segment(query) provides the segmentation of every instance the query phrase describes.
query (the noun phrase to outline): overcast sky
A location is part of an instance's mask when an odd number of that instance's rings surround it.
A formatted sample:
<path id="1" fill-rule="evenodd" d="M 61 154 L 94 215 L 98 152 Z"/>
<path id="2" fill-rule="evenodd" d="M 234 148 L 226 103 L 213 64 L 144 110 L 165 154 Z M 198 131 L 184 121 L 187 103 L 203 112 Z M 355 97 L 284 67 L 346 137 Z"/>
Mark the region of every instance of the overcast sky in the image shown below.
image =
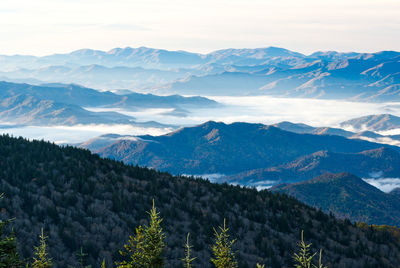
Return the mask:
<path id="1" fill-rule="evenodd" d="M 144 46 L 177 50 L 185 50 L 204 53 L 223 48 L 248 48 L 278 46 L 308 54 L 313 51 L 322 50 L 354 51 L 367 52 L 386 50 L 400 50 L 400 0 L 196 0 L 19 0 L 0 0 L 0 54 L 28 54 L 41 55 L 67 52 L 82 48 L 108 50 L 115 47 L 135 47 Z"/>

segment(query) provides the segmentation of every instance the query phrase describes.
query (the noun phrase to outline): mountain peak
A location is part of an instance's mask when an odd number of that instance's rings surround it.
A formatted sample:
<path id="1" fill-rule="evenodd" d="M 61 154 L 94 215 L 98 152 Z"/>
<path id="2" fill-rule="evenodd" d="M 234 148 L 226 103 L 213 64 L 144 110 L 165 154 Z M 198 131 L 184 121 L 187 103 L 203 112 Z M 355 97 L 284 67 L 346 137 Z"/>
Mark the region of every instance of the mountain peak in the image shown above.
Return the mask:
<path id="1" fill-rule="evenodd" d="M 383 131 L 393 129 L 400 128 L 400 117 L 395 116 L 391 114 L 377 114 L 373 115 L 369 115 L 348 120 L 341 123 L 340 124 L 341 127 L 351 127 L 357 130 Z"/>
<path id="2" fill-rule="evenodd" d="M 311 180 L 307 181 L 307 183 L 323 183 L 336 182 L 345 183 L 360 184 L 358 183 L 364 184 L 365 182 L 360 178 L 350 173 L 346 172 L 342 172 L 340 173 L 335 173 L 337 174 L 331 173 L 326 173 L 319 176 Z"/>

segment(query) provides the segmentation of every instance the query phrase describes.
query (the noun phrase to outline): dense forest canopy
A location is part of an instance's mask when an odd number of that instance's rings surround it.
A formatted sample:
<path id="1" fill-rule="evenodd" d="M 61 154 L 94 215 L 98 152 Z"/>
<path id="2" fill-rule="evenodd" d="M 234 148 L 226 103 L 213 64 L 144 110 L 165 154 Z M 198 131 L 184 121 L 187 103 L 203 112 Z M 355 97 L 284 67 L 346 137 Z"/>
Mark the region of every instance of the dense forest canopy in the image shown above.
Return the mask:
<path id="1" fill-rule="evenodd" d="M 177 176 L 141 167 L 125 165 L 121 162 L 101 158 L 86 150 L 69 147 L 62 147 L 42 141 L 30 141 L 5 135 L 0 137 L 0 189 L 5 195 L 0 202 L 2 219 L 16 218 L 12 224 L 18 243 L 18 248 L 22 258 L 31 258 L 42 228 L 47 237 L 49 252 L 55 267 L 78 266 L 76 254 L 82 248 L 87 254 L 87 263 L 99 268 L 104 258 L 108 265 L 122 260 L 119 252 L 138 226 L 148 224 L 146 211 L 150 210 L 153 198 L 163 220 L 161 224 L 166 236 L 166 247 L 163 253 L 166 267 L 182 267 L 181 259 L 185 256 L 186 233 L 190 233 L 193 256 L 197 257 L 196 264 L 202 267 L 211 267 L 211 247 L 214 241 L 214 229 L 221 225 L 225 218 L 232 238 L 237 240 L 233 248 L 237 253 L 238 267 L 254 267 L 257 262 L 270 267 L 293 267 L 293 256 L 302 229 L 306 240 L 312 244 L 311 249 L 314 253 L 322 247 L 324 254 L 324 263 L 330 267 L 400 267 L 400 240 L 394 233 L 397 229 L 381 228 L 355 224 L 347 220 L 340 220 L 335 218 L 285 195 L 225 184 L 213 184 L 206 180 Z"/>

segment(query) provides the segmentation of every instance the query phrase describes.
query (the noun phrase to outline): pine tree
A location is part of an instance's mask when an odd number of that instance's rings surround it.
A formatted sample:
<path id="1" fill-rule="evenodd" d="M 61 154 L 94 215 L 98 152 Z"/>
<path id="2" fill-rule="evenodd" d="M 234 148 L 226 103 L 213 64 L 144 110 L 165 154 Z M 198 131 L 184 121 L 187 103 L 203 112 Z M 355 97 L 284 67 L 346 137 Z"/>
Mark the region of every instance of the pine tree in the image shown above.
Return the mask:
<path id="1" fill-rule="evenodd" d="M 87 258 L 88 254 L 84 252 L 82 247 L 81 247 L 79 252 L 76 255 L 78 259 L 79 267 L 80 268 L 91 268 L 91 265 L 85 265 L 86 261 L 86 256 Z"/>
<path id="2" fill-rule="evenodd" d="M 117 267 L 122 268 L 140 267 L 157 268 L 162 267 L 164 263 L 164 259 L 162 257 L 162 252 L 166 245 L 164 241 L 166 239 L 161 226 L 162 219 L 157 211 L 153 199 L 153 204 L 152 209 L 148 213 L 150 216 L 150 224 L 144 228 L 140 226 L 136 229 L 136 236 L 130 236 L 128 243 L 124 245 L 124 251 L 119 251 L 122 256 L 130 255 L 130 261 L 125 261 L 117 263 Z"/>
<path id="3" fill-rule="evenodd" d="M 192 263 L 196 258 L 197 257 L 191 258 L 191 249 L 192 247 L 189 242 L 189 236 L 190 234 L 188 232 L 187 236 L 187 240 L 185 244 L 185 257 L 186 258 L 182 259 L 185 268 L 190 268 L 192 267 Z"/>
<path id="4" fill-rule="evenodd" d="M 146 258 L 150 268 L 155 268 L 162 267 L 164 263 L 164 259 L 161 257 L 163 250 L 166 245 L 164 241 L 165 239 L 165 235 L 160 225 L 162 221 L 162 217 L 161 219 L 156 209 L 154 201 L 153 199 L 153 206 L 149 213 L 150 217 L 150 222 L 149 226 L 145 226 L 144 234 L 145 244 L 145 250 Z"/>
<path id="5" fill-rule="evenodd" d="M 236 259 L 235 253 L 232 251 L 232 247 L 236 240 L 230 240 L 228 232 L 230 228 L 226 228 L 226 222 L 224 218 L 223 227 L 219 227 L 220 233 L 214 229 L 216 239 L 215 243 L 212 247 L 213 252 L 214 256 L 211 260 L 214 264 L 216 268 L 237 268 L 238 266 Z"/>
<path id="6" fill-rule="evenodd" d="M 145 247 L 144 244 L 145 243 L 144 238 L 144 231 L 142 226 L 139 226 L 136 230 L 136 234 L 135 236 L 131 236 L 128 242 L 129 243 L 124 245 L 124 247 L 125 251 L 121 250 L 119 252 L 122 256 L 126 256 L 129 255 L 131 259 L 129 262 L 125 261 L 120 262 L 122 263 L 117 263 L 117 267 L 121 268 L 140 267 L 148 267 L 146 261 Z"/>
<path id="7" fill-rule="evenodd" d="M 34 261 L 32 265 L 32 268 L 48 268 L 53 266 L 51 258 L 49 258 L 48 253 L 46 242 L 47 237 L 45 236 L 43 232 L 43 227 L 41 230 L 41 235 L 39 236 L 40 240 L 40 245 L 37 247 L 35 247 L 35 251 L 34 255 L 37 256 L 33 258 Z"/>
<path id="8" fill-rule="evenodd" d="M 0 268 L 13 268 L 20 267 L 22 263 L 20 260 L 20 257 L 17 251 L 17 247 L 16 238 L 14 234 L 14 232 L 12 232 L 10 236 L 7 236 L 3 237 L 6 227 L 12 222 L 12 218 L 4 221 L 0 219 Z M 0 194 L 0 199 L 3 198 L 3 194 Z"/>
<path id="9" fill-rule="evenodd" d="M 295 261 L 295 268 L 326 268 L 326 266 L 323 266 L 322 261 L 322 249 L 320 250 L 318 266 L 312 263 L 313 259 L 316 254 L 317 253 L 311 254 L 310 252 L 310 248 L 312 244 L 306 244 L 304 241 L 304 232 L 302 229 L 301 235 L 301 239 L 299 243 L 298 242 L 299 249 L 299 253 L 294 253 L 293 257 Z"/>
<path id="10" fill-rule="evenodd" d="M 319 255 L 319 259 L 318 266 L 314 265 L 313 264 L 313 268 L 327 268 L 327 266 L 324 266 L 322 263 L 322 249 L 320 249 Z"/>

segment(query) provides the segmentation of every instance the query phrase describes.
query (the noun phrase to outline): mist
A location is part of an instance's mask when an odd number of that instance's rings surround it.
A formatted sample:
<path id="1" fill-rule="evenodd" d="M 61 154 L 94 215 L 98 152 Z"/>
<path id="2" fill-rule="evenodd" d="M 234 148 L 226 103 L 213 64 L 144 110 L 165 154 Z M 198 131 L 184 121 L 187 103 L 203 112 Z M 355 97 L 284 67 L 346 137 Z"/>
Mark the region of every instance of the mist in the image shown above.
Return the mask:
<path id="1" fill-rule="evenodd" d="M 137 122 L 156 121 L 160 123 L 182 127 L 197 125 L 210 120 L 219 121 L 227 123 L 242 122 L 272 124 L 284 121 L 289 121 L 295 123 L 303 123 L 317 127 L 321 126 L 338 127 L 339 123 L 348 119 L 372 114 L 389 113 L 400 116 L 400 105 L 396 103 L 372 103 L 314 99 L 278 98 L 266 96 L 226 97 L 207 97 L 209 98 L 219 102 L 220 106 L 215 108 L 187 109 L 188 113 L 181 116 L 173 115 L 174 108 L 144 109 L 132 111 L 110 108 L 103 109 L 86 107 L 85 109 L 92 111 L 114 111 L 135 117 Z M 110 133 L 125 135 L 163 135 L 175 129 L 171 127 L 151 127 L 128 125 L 78 125 L 74 126 L 63 126 L 45 127 L 41 126 L 17 127 L 0 127 L 0 133 L 8 133 L 15 136 L 21 136 L 32 139 L 41 139 L 58 143 L 78 143 L 97 136 Z M 400 133 L 400 129 L 390 130 L 390 134 Z M 384 139 L 376 142 L 392 142 Z M 392 144 L 399 145 L 394 140 Z"/>
<path id="2" fill-rule="evenodd" d="M 181 117 L 168 114 L 174 109 L 148 109 L 137 111 L 131 111 L 120 109 L 113 109 L 85 108 L 91 111 L 114 111 L 135 117 L 139 121 L 149 121 L 151 120 L 166 124 L 171 124 L 183 126 L 199 124 L 211 120 L 229 123 L 241 121 L 242 122 L 272 124 L 284 121 L 289 121 L 295 123 L 303 123 L 318 127 L 321 126 L 338 127 L 340 122 L 353 118 L 372 114 L 389 113 L 396 115 L 400 115 L 400 106 L 395 103 L 377 103 L 355 102 L 334 100 L 289 98 L 279 98 L 267 96 L 248 96 L 244 97 L 216 96 L 205 96 L 208 98 L 216 101 L 222 104 L 220 107 L 207 109 L 190 109 L 187 115 Z"/>
<path id="3" fill-rule="evenodd" d="M 170 128 L 139 127 L 130 125 L 96 125 L 91 125 L 61 126 L 44 127 L 42 126 L 33 126 L 9 128 L 0 129 L 0 134 L 9 134 L 17 137 L 21 136 L 26 138 L 40 140 L 50 141 L 58 144 L 62 144 L 66 143 L 70 144 L 79 143 L 89 139 L 95 137 L 105 134 L 112 133 L 123 135 L 143 135 L 148 134 L 157 136 L 170 132 L 174 129 Z"/>
<path id="4" fill-rule="evenodd" d="M 394 189 L 400 187 L 400 178 L 380 178 L 378 179 L 362 179 L 366 182 L 377 188 L 382 191 L 386 193 L 392 192 L 391 191 Z"/>

